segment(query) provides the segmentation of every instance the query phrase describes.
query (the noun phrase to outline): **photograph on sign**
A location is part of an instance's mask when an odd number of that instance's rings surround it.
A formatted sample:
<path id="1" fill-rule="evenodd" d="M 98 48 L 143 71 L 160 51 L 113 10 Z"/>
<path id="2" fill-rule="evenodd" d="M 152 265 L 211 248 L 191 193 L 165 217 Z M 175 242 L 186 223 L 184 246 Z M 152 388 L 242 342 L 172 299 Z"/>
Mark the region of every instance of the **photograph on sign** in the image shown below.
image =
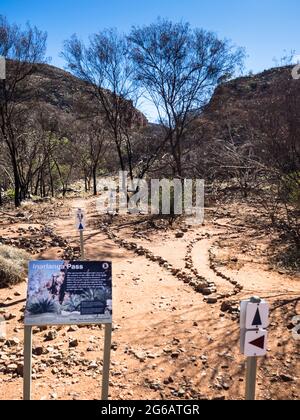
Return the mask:
<path id="1" fill-rule="evenodd" d="M 112 323 L 112 264 L 109 262 L 83 262 L 61 261 L 31 261 L 29 264 L 29 274 L 27 300 L 25 314 L 25 325 L 76 325 Z"/>
<path id="2" fill-rule="evenodd" d="M 75 221 L 76 229 L 80 231 L 84 230 L 86 226 L 85 210 L 79 209 L 76 211 Z"/>
<path id="3" fill-rule="evenodd" d="M 247 331 L 245 335 L 245 339 L 244 352 L 245 356 L 250 357 L 258 357 L 265 356 L 267 353 L 267 346 L 268 332 L 264 330 L 260 329 L 261 330 L 253 331 Z"/>
<path id="4" fill-rule="evenodd" d="M 269 306 L 266 302 L 262 302 L 258 304 L 249 302 L 247 305 L 246 312 L 246 329 L 250 329 L 249 330 L 257 328 L 264 328 L 262 329 L 268 328 L 269 324 Z"/>

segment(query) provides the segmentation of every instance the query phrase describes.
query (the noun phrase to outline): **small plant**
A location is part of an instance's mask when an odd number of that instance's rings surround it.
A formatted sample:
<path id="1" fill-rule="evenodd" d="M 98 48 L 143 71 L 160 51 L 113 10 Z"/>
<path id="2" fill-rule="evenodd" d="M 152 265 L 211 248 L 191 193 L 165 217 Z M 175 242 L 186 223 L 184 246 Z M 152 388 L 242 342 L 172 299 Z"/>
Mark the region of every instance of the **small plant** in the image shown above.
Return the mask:
<path id="1" fill-rule="evenodd" d="M 46 313 L 58 313 L 58 307 L 56 303 L 52 300 L 48 298 L 43 298 L 39 299 L 34 300 L 36 301 L 29 302 L 27 309 L 31 316 L 32 315 L 38 315 Z"/>

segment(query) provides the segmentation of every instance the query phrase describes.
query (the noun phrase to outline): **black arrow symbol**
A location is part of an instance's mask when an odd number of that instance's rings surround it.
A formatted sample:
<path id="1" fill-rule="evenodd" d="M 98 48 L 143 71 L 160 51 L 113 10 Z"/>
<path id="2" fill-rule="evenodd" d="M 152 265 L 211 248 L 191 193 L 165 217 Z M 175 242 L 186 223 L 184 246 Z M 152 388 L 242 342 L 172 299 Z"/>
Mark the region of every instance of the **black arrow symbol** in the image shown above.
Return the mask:
<path id="1" fill-rule="evenodd" d="M 260 314 L 259 309 L 257 309 L 256 314 L 253 321 L 252 325 L 254 326 L 258 326 L 262 325 L 262 322 Z"/>
<path id="2" fill-rule="evenodd" d="M 261 349 L 264 349 L 265 347 L 265 336 L 262 336 L 249 343 L 250 344 Z"/>

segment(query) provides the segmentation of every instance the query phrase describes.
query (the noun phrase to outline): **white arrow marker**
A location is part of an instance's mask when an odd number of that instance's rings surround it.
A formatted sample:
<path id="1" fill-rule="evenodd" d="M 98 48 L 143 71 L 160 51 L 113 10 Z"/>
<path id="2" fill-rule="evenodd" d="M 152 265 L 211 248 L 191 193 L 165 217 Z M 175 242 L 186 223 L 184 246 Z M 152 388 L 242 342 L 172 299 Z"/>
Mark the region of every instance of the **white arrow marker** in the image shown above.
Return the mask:
<path id="1" fill-rule="evenodd" d="M 246 324 L 245 328 L 248 330 L 259 328 L 265 329 L 268 328 L 269 324 L 269 304 L 263 301 L 262 302 L 258 304 L 254 303 L 249 303 L 247 304 L 246 313 Z"/>
<path id="2" fill-rule="evenodd" d="M 267 341 L 268 335 L 267 331 L 261 329 L 257 331 L 250 331 L 246 332 L 245 341 L 245 345 L 244 352 L 245 356 L 250 357 L 258 357 L 265 356 L 267 353 Z"/>

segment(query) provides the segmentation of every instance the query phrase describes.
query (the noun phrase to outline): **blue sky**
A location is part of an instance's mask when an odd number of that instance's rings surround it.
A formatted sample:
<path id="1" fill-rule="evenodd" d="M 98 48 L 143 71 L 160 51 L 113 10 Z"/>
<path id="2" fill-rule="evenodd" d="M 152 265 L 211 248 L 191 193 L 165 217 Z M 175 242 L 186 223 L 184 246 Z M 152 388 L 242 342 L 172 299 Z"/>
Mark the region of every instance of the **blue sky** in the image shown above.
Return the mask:
<path id="1" fill-rule="evenodd" d="M 107 27 L 116 27 L 120 30 L 126 32 L 134 25 L 140 25 L 147 24 L 153 21 L 159 16 L 177 20 L 189 21 L 193 26 L 215 31 L 219 36 L 228 38 L 238 45 L 245 47 L 248 55 L 246 62 L 246 69 L 258 72 L 274 66 L 273 57 L 279 58 L 283 56 L 283 51 L 295 50 L 300 56 L 300 30 L 299 26 L 300 6 L 299 0 L 250 0 L 246 2 L 241 0 L 91 0 L 0 0 L 0 13 L 6 16 L 10 21 L 23 24 L 27 21 L 48 32 L 48 55 L 52 57 L 52 64 L 63 67 L 65 62 L 59 57 L 63 40 L 68 39 L 73 33 L 77 33 L 85 41 L 90 34 Z"/>

